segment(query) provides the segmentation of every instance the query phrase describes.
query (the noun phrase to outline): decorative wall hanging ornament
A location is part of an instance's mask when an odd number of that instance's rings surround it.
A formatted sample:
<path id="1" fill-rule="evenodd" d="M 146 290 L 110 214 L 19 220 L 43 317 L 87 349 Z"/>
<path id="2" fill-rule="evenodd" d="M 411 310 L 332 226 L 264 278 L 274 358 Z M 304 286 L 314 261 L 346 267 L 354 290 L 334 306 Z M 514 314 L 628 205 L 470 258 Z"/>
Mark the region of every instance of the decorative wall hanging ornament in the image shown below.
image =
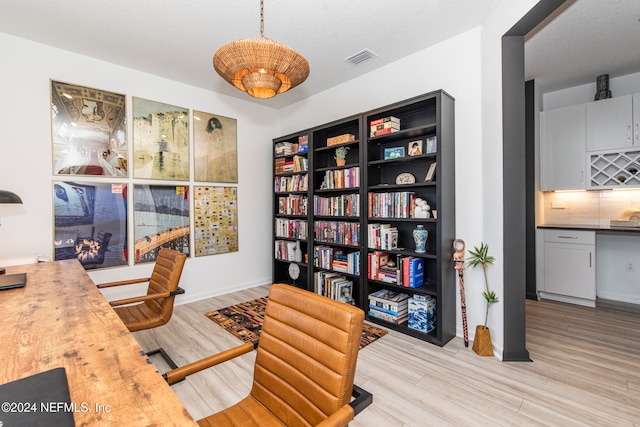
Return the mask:
<path id="1" fill-rule="evenodd" d="M 464 258 L 465 244 L 462 239 L 455 239 L 453 242 L 454 253 L 453 258 L 455 264 L 454 269 L 457 271 L 459 279 L 459 287 L 462 319 L 463 331 L 463 335 L 465 347 L 468 347 L 469 343 L 468 334 L 468 328 L 466 310 L 466 301 L 464 283 L 464 274 L 465 264 Z"/>
<path id="2" fill-rule="evenodd" d="M 236 40 L 220 47 L 213 57 L 213 65 L 216 72 L 230 84 L 256 98 L 269 98 L 293 88 L 306 80 L 310 71 L 308 61 L 296 51 L 276 41 L 264 37 L 264 1 L 260 0 L 260 37 Z"/>

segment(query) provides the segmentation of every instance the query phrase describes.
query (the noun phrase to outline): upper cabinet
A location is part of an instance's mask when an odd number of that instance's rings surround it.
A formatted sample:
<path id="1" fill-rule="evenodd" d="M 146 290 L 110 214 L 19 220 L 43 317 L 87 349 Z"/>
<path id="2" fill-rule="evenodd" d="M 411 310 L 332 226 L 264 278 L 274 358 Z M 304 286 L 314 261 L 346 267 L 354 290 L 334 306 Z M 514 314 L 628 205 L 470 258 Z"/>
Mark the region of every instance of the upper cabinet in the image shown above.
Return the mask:
<path id="1" fill-rule="evenodd" d="M 541 191 L 562 190 L 580 190 L 586 188 L 585 157 L 587 135 L 586 126 L 587 108 L 586 104 L 572 106 L 541 112 L 540 119 Z"/>
<path id="2" fill-rule="evenodd" d="M 640 188 L 640 93 L 602 100 L 540 112 L 540 191 L 627 188 Z"/>
<path id="3" fill-rule="evenodd" d="M 587 104 L 587 151 L 595 151 L 615 149 L 623 149 L 640 145 L 639 137 L 640 101 L 640 94 L 635 94 L 596 101 Z"/>

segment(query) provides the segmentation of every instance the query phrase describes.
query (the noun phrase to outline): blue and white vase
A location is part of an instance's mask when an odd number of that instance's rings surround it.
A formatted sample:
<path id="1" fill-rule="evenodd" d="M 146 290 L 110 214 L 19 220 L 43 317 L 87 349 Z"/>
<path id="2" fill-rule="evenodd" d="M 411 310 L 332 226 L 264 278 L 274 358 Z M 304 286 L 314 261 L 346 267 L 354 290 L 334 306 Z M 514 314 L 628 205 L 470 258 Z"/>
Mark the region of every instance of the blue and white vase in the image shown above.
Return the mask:
<path id="1" fill-rule="evenodd" d="M 415 252 L 422 253 L 426 252 L 426 247 L 425 247 L 428 236 L 428 231 L 424 229 L 424 226 L 420 224 L 413 230 L 413 236 L 415 243 L 416 249 L 415 247 Z"/>

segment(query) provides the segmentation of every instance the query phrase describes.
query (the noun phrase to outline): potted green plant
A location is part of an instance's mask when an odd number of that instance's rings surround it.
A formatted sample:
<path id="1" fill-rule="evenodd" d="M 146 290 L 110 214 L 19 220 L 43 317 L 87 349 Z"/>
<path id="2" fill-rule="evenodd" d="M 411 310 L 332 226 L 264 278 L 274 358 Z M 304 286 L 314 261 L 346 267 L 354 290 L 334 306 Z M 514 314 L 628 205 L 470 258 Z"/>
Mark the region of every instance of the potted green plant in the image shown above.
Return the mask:
<path id="1" fill-rule="evenodd" d="M 485 320 L 484 325 L 477 325 L 473 346 L 473 350 L 478 354 L 482 356 L 493 356 L 493 347 L 491 341 L 490 332 L 487 326 L 490 306 L 500 301 L 494 291 L 490 291 L 488 284 L 487 269 L 495 261 L 495 257 L 488 255 L 488 245 L 481 241 L 480 248 L 474 246 L 474 250 L 469 250 L 470 258 L 468 258 L 468 264 L 473 268 L 481 266 L 483 270 L 485 282 L 485 289 L 482 294 L 486 301 Z"/>
<path id="2" fill-rule="evenodd" d="M 334 157 L 336 160 L 336 164 L 339 166 L 344 166 L 346 162 L 347 151 L 351 148 L 347 147 L 339 147 L 335 150 L 335 154 Z"/>

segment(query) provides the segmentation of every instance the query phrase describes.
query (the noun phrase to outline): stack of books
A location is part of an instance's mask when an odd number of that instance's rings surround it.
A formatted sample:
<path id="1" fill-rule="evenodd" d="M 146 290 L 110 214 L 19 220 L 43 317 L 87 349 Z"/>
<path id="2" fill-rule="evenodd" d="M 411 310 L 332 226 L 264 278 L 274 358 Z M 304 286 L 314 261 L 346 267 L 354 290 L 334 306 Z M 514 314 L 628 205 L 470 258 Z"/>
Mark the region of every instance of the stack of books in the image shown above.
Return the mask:
<path id="1" fill-rule="evenodd" d="M 388 134 L 400 131 L 400 119 L 394 116 L 391 116 L 379 119 L 370 121 L 370 137 L 374 137 Z"/>
<path id="2" fill-rule="evenodd" d="M 300 153 L 308 152 L 308 134 L 303 134 L 298 137 L 298 147 L 297 152 Z"/>
<path id="3" fill-rule="evenodd" d="M 360 253 L 359 251 L 347 253 L 341 250 L 337 250 L 333 255 L 332 268 L 335 271 L 341 272 L 354 275 L 359 275 L 360 271 L 359 267 L 360 261 Z"/>
<path id="4" fill-rule="evenodd" d="M 276 143 L 275 148 L 275 157 L 289 156 L 293 154 L 298 152 L 299 148 L 299 143 L 293 143 L 284 141 L 282 142 Z"/>
<path id="5" fill-rule="evenodd" d="M 408 305 L 409 295 L 389 290 L 383 289 L 369 295 L 369 316 L 389 322 L 398 325 L 407 321 L 408 317 Z"/>

